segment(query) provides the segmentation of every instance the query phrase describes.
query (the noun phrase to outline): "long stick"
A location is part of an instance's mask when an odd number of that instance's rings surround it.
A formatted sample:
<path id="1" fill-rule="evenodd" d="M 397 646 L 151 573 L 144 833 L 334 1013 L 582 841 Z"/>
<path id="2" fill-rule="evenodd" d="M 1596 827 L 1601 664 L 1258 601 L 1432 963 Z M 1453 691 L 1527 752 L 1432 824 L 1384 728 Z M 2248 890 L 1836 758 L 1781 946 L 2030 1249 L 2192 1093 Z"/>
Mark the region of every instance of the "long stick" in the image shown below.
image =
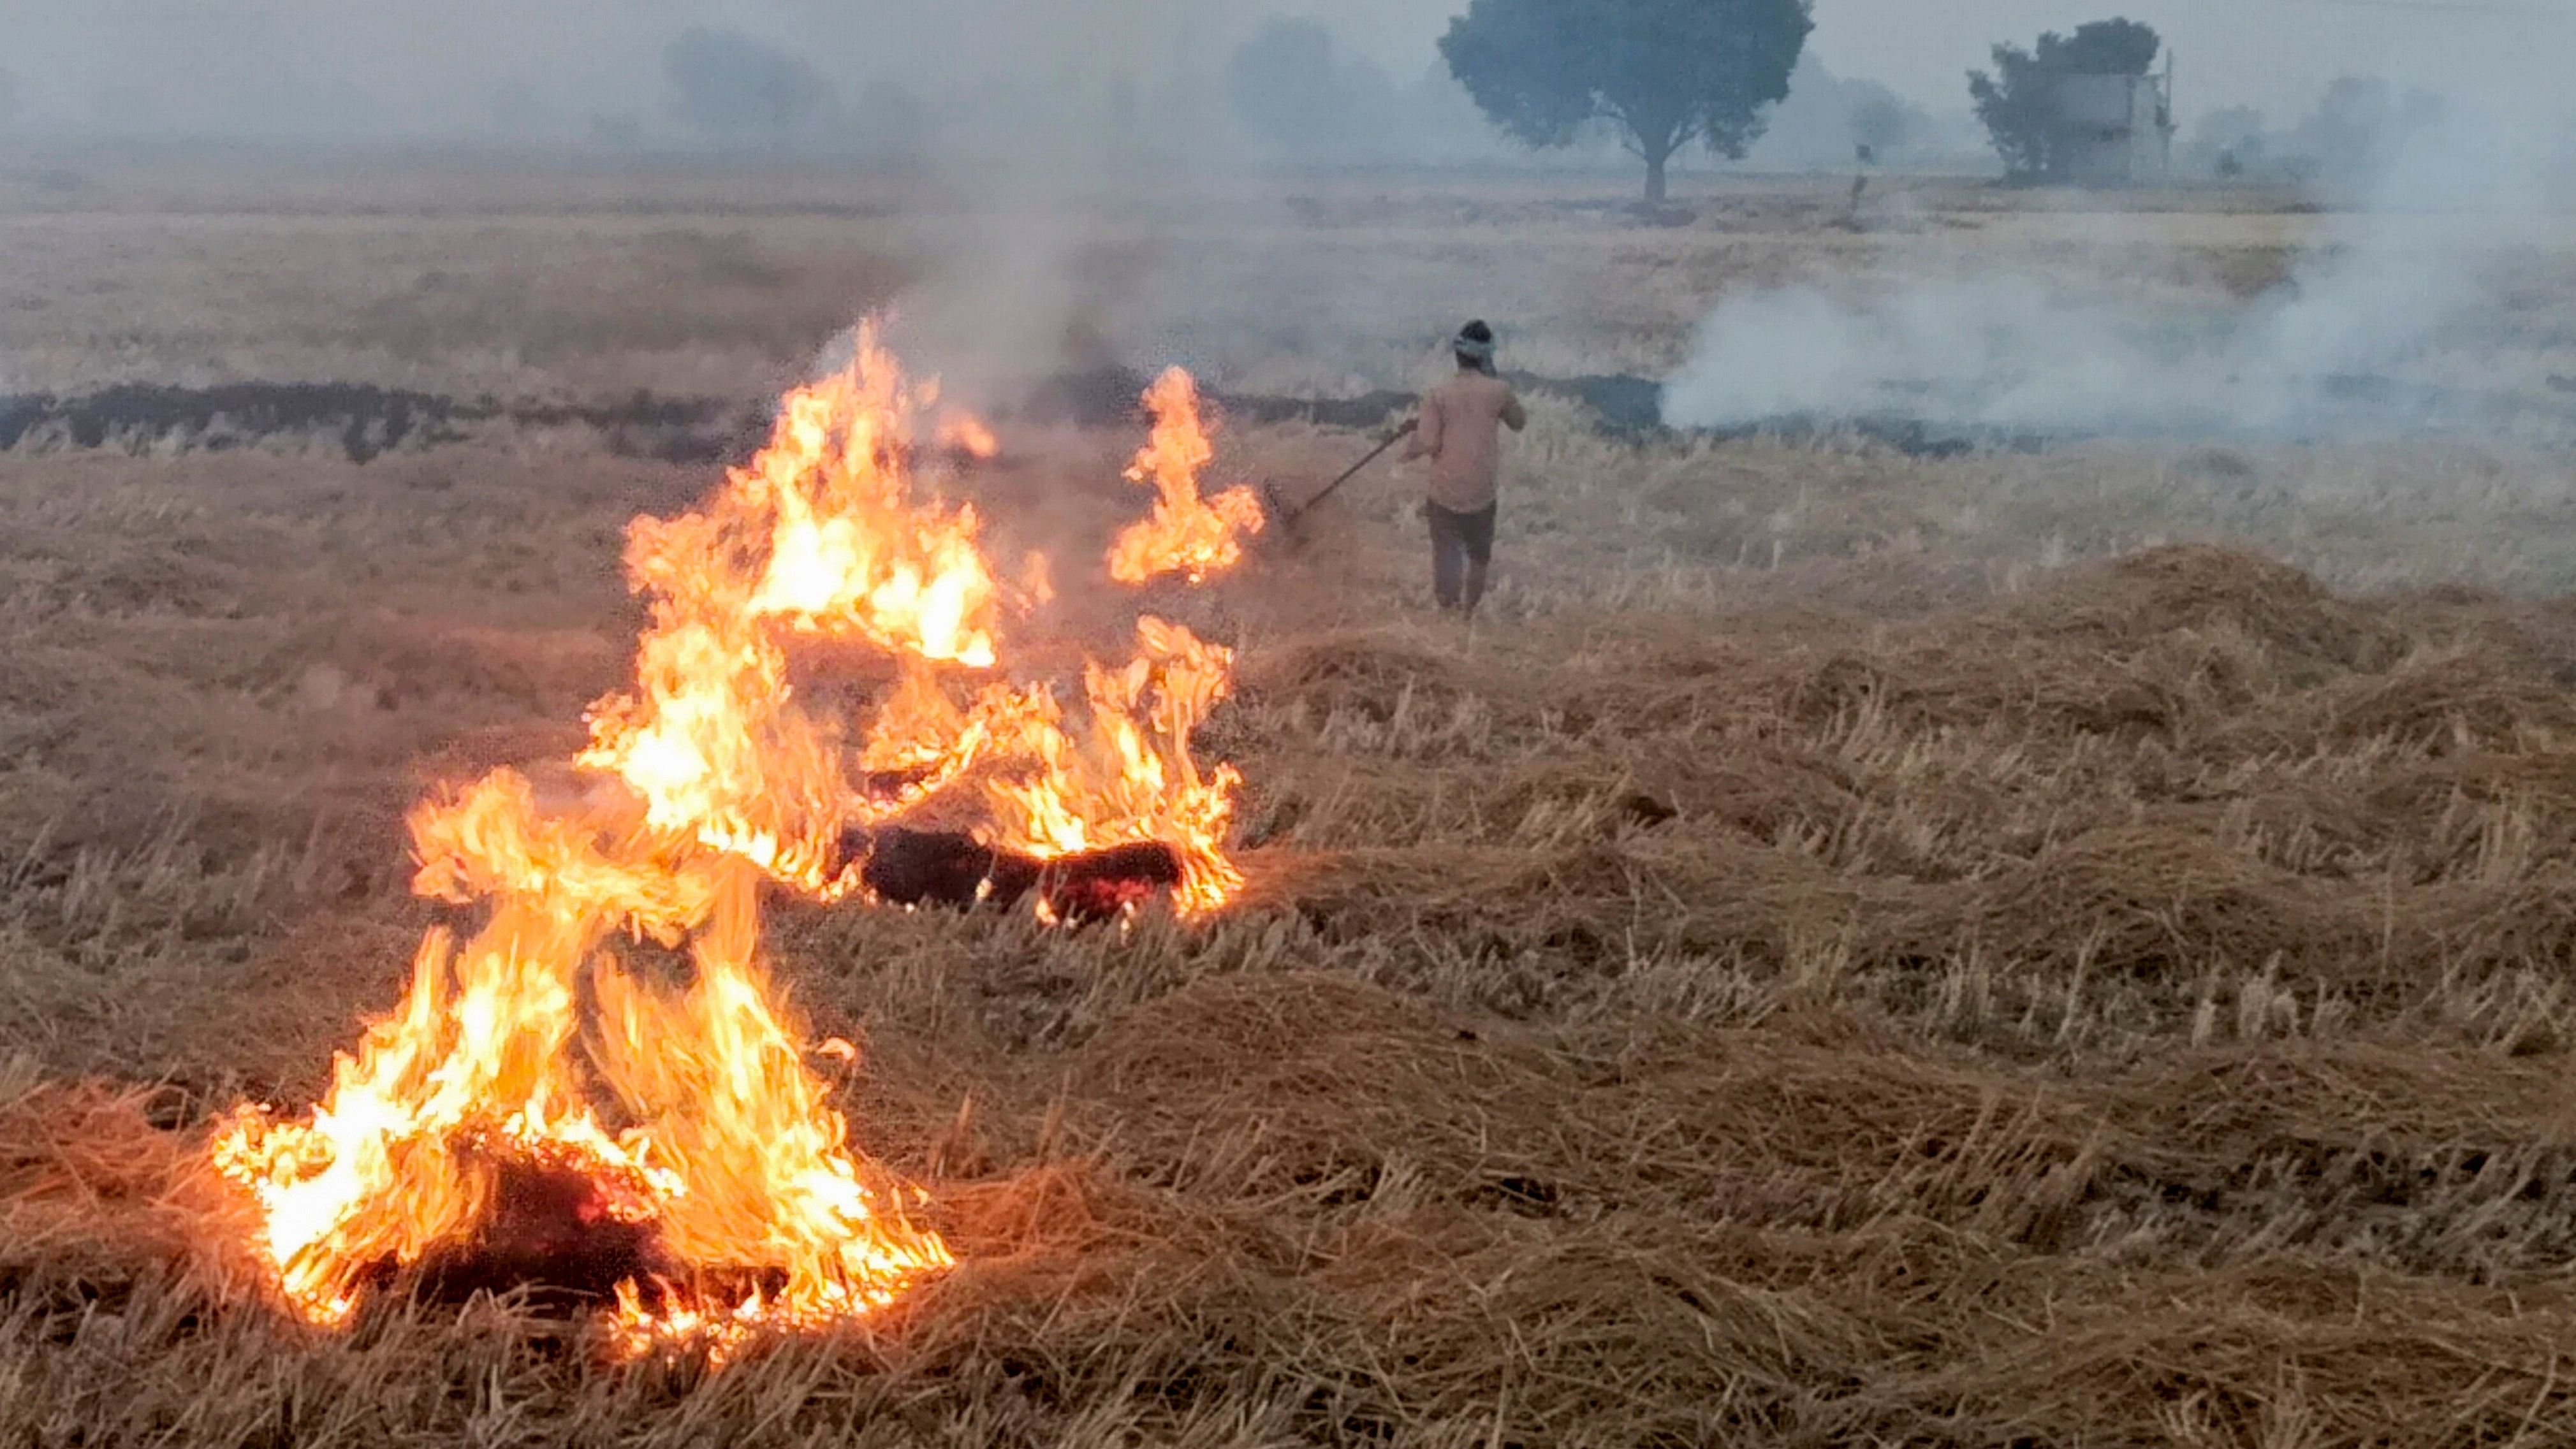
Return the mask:
<path id="1" fill-rule="evenodd" d="M 1414 427 L 1409 423 L 1384 440 L 1373 450 L 1325 487 L 1284 517 L 1283 524 L 1293 524 L 1322 503 L 1412 432 Z"/>

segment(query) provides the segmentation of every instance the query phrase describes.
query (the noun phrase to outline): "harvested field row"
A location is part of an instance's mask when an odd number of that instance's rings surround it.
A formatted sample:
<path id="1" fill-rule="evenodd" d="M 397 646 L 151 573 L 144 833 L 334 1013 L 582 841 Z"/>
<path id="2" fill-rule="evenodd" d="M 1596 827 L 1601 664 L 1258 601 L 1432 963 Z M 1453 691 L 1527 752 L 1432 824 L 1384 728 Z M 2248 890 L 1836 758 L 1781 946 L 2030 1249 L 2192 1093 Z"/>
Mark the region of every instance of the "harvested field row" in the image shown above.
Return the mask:
<path id="1" fill-rule="evenodd" d="M 1541 672 L 1518 661 L 1558 647 L 1543 631 L 1462 653 L 1407 630 L 1321 634 L 1256 655 L 1252 689 L 1221 733 L 1262 786 L 1254 902 L 1215 929 L 1048 936 L 1015 919 L 798 911 L 777 946 L 810 1011 L 870 1044 L 852 1104 L 870 1139 L 929 1182 L 966 1267 L 868 1337 L 790 1346 L 707 1381 L 589 1370 L 526 1311 L 390 1314 L 349 1340 L 303 1338 L 246 1304 L 193 1143 L 242 1070 L 309 1082 L 332 1011 L 258 1049 L 220 1041 L 162 1093 L 69 1085 L 25 1062 L 0 1113 L 13 1374 L 100 1441 L 172 1432 L 352 1443 L 425 1432 L 662 1443 L 671 1423 L 762 1442 L 1058 1442 L 1130 1435 L 1229 1442 L 1688 1442 L 1720 1437 L 1961 1443 L 2378 1440 L 2456 1444 L 2576 1432 L 2576 1398 L 2555 1373 L 2576 1166 L 2564 1100 L 2567 812 L 2553 757 L 2570 724 L 2547 609 L 2447 597 L 2347 601 L 2256 557 L 2206 550 L 2151 553 L 1959 614 L 1879 627 L 1746 619 L 1721 646 L 1637 621 L 1625 644 Z M 112 955 L 86 993 L 143 985 Z M 246 1386 L 211 1402 L 192 1388 L 213 1373 Z"/>
<path id="2" fill-rule="evenodd" d="M 1630 978 L 1694 961 L 1780 978 L 1825 973 L 1904 1013 L 1999 1026 L 2029 1050 L 2331 1021 L 2383 1022 L 2490 991 L 2525 1002 L 2576 958 L 2576 794 L 2565 757 L 2576 719 L 2552 608 L 2337 600 L 2297 573 L 2226 550 L 2163 550 L 2066 579 L 2036 594 L 1905 624 L 1758 623 L 1714 641 L 1640 628 L 1547 674 L 1504 652 L 1473 659 L 1411 651 L 1380 635 L 1312 643 L 1256 662 L 1246 696 L 1258 838 L 1282 856 L 1277 892 L 1329 943 L 1408 935 L 1521 969 L 1486 973 L 1477 999 L 1494 1008 L 1552 1013 L 1623 998 Z M 2498 1041 L 2555 1030 L 2517 1013 L 2479 1028 Z"/>
<path id="3" fill-rule="evenodd" d="M 1692 604 L 1538 593 L 1470 636 L 1395 609 L 1401 556 L 1360 526 L 1171 612 L 1245 651 L 1241 692 L 1200 741 L 1252 782 L 1239 824 L 1252 896 L 1215 923 L 1049 933 L 1018 914 L 781 909 L 770 954 L 813 1030 L 862 1044 L 838 1097 L 868 1148 L 924 1183 L 963 1268 L 863 1333 L 782 1344 L 722 1371 L 610 1367 L 527 1303 L 382 1309 L 347 1337 L 309 1334 L 254 1300 L 199 1153 L 215 1114 L 242 1097 L 309 1103 L 359 1016 L 384 1009 L 432 909 L 408 897 L 396 814 L 428 784 L 564 751 L 582 706 L 616 681 L 630 619 L 612 566 L 616 524 L 694 494 L 696 471 L 567 458 L 537 488 L 463 450 L 305 474 L 223 459 L 224 503 L 106 458 L 57 462 L 92 486 L 12 494 L 7 606 L 25 641 L 0 679 L 17 770 L 0 805 L 8 989 L 0 1013 L 0 1313 L 1 1431 L 37 1442 L 1063 1443 L 2482 1443 L 2576 1435 L 2576 1398 L 2559 1369 L 2576 1164 L 2565 1100 L 2576 822 L 2566 607 L 2455 588 L 2355 595 L 2243 550 L 2172 547 L 1885 609 L 1865 559 L 1842 595 L 1769 573 Z M 1133 509 L 1113 481 L 1026 515 L 1070 538 Z M 1056 481 L 1003 470 L 973 481 L 995 496 Z M 1260 446 L 1339 449 L 1290 427 Z"/>
<path id="4" fill-rule="evenodd" d="M 1122 1013 L 1085 1046 L 1044 1061 L 961 1061 L 944 1043 L 881 1036 L 867 1119 L 925 1165 L 966 1266 L 870 1335 L 790 1346 L 708 1381 L 582 1370 L 544 1319 L 496 1307 L 455 1318 L 389 1312 L 350 1339 L 308 1340 L 223 1299 L 226 1266 L 203 1246 L 222 1209 L 144 1099 L 14 1083 L 0 1121 L 0 1192 L 10 1205 L 11 1374 L 58 1414 L 115 1443 L 164 1431 L 350 1444 L 396 1433 L 680 1443 L 646 1427 L 679 1412 L 697 1431 L 778 1441 L 1050 1443 L 1128 1434 L 1235 1442 L 1688 1442 L 1730 1436 L 1955 1443 L 2255 1441 L 2299 1427 L 2323 1441 L 2458 1444 L 2576 1432 L 2576 1393 L 2557 1383 L 2552 1345 L 2576 1312 L 2559 1274 L 2576 1160 L 2551 1071 L 2475 1055 L 2368 1048 L 2197 1052 L 2083 1085 L 1977 1065 L 1829 1010 L 1736 1030 L 1552 1031 L 1429 1011 L 1334 975 L 1209 980 Z M 985 1084 L 954 1108 L 917 1084 L 963 1071 Z M 210 1373 L 242 1386 L 214 1401 L 197 1394 Z M 479 1393 L 424 1397 L 433 1385 L 472 1381 Z"/>

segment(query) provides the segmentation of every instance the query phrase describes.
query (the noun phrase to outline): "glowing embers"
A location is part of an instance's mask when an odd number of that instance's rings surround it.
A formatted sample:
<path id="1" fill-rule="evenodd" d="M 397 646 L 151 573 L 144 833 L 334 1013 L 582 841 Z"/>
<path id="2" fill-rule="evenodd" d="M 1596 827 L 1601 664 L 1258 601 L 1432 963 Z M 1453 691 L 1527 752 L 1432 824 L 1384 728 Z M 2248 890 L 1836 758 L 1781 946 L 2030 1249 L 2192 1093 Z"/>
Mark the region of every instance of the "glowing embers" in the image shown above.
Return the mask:
<path id="1" fill-rule="evenodd" d="M 855 856 L 863 860 L 862 882 L 874 898 L 897 904 L 965 907 L 990 904 L 1009 909 L 1025 901 L 1042 920 L 1053 923 L 1090 923 L 1118 919 L 1161 893 L 1178 891 L 1188 879 L 1181 856 L 1162 842 L 1145 842 L 1044 858 L 994 847 L 965 832 L 893 828 L 852 832 L 849 843 Z"/>

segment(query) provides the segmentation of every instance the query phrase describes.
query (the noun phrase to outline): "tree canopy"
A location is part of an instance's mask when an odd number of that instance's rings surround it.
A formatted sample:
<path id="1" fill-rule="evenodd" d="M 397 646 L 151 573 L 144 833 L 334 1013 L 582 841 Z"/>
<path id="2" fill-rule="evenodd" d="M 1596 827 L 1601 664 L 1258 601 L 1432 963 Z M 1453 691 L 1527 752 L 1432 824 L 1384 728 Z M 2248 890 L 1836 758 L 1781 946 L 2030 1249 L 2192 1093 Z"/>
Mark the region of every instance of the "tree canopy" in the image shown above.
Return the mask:
<path id="1" fill-rule="evenodd" d="M 1870 96 L 1855 105 L 1851 113 L 1851 127 L 1855 143 L 1873 156 L 1892 154 L 1906 144 L 1914 124 L 1912 110 L 1890 91 Z"/>
<path id="2" fill-rule="evenodd" d="M 2056 83 L 2067 75 L 2143 76 L 2151 70 L 2162 46 L 2154 28 L 2122 18 L 2083 24 L 2070 36 L 2043 32 L 2032 50 L 2001 43 L 1991 49 L 1994 72 L 1972 71 L 1968 80 L 1978 116 L 2012 176 L 2028 178 L 2049 172 L 2051 143 L 2057 128 Z"/>
<path id="3" fill-rule="evenodd" d="M 1454 20 L 1439 47 L 1452 72 L 1488 117 L 1507 134 L 1531 148 L 1566 147 L 1595 123 L 1606 122 L 1647 165 L 1646 200 L 1663 201 L 1669 158 L 1696 140 L 1735 159 L 1763 132 L 1766 107 L 1781 101 L 1812 24 L 1809 0 L 1473 0 L 1466 14 Z"/>
<path id="4" fill-rule="evenodd" d="M 889 76 L 876 78 L 860 90 L 847 118 L 862 155 L 880 164 L 911 164 L 919 162 L 929 150 L 936 127 L 936 115 L 918 93 L 898 80 Z"/>
<path id="5" fill-rule="evenodd" d="M 2079 26 L 2071 36 L 2061 39 L 2053 34 L 2042 34 L 2036 53 L 2041 61 L 2073 74 L 2142 76 L 2150 72 L 2161 50 L 2159 34 L 2147 24 L 2117 18 Z"/>
<path id="6" fill-rule="evenodd" d="M 2337 186 L 2361 185 L 2386 171 L 2416 136 L 2442 123 L 2451 109 L 2440 96 L 2418 89 L 2400 90 L 2381 78 L 2346 76 L 2331 82 L 2314 113 L 2294 127 L 2284 149 L 2311 160 L 2320 179 Z"/>
<path id="7" fill-rule="evenodd" d="M 1384 72 L 1363 58 L 1338 55 L 1331 32 L 1316 22 L 1273 18 L 1235 51 L 1225 68 L 1226 99 L 1237 121 L 1253 139 L 1277 151 L 1311 154 L 1347 153 L 1383 139 L 1398 107 L 1396 90 Z"/>
<path id="8" fill-rule="evenodd" d="M 673 89 L 675 114 L 721 144 L 734 145 L 757 140 L 781 146 L 836 98 L 833 86 L 813 65 L 777 46 L 736 31 L 691 27 L 664 49 L 664 74 Z"/>

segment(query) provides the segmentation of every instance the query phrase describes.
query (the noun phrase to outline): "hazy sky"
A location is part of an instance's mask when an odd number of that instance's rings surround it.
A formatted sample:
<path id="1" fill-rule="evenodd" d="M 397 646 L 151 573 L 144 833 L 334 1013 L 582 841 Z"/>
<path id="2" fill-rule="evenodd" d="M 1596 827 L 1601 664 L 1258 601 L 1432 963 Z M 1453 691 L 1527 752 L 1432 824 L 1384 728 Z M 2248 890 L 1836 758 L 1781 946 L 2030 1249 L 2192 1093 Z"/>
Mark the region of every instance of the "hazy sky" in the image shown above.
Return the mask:
<path id="1" fill-rule="evenodd" d="M 1181 55 L 1214 56 L 1268 13 L 1321 19 L 1407 80 L 1434 61 L 1433 39 L 1466 0 L 404 0 L 0 0 L 0 65 L 16 73 L 32 109 L 69 121 L 126 120 L 132 129 L 235 127 L 283 117 L 323 128 L 443 129 L 490 122 L 498 89 L 519 85 L 575 118 L 601 109 L 649 112 L 658 101 L 658 51 L 673 33 L 696 20 L 736 25 L 798 45 L 850 87 L 890 74 L 942 101 L 989 103 L 996 85 L 1095 86 L 1122 69 L 1151 75 Z M 2508 103 L 2555 96 L 2567 56 L 2576 53 L 2576 0 L 1816 0 L 1815 54 L 1837 74 L 1873 78 L 1946 111 L 1964 106 L 1964 71 L 1983 62 L 1990 44 L 2117 13 L 2158 26 L 2179 54 L 2185 120 L 2221 105 L 2256 104 L 2284 125 L 2305 113 L 2335 76 L 2365 73 Z"/>

